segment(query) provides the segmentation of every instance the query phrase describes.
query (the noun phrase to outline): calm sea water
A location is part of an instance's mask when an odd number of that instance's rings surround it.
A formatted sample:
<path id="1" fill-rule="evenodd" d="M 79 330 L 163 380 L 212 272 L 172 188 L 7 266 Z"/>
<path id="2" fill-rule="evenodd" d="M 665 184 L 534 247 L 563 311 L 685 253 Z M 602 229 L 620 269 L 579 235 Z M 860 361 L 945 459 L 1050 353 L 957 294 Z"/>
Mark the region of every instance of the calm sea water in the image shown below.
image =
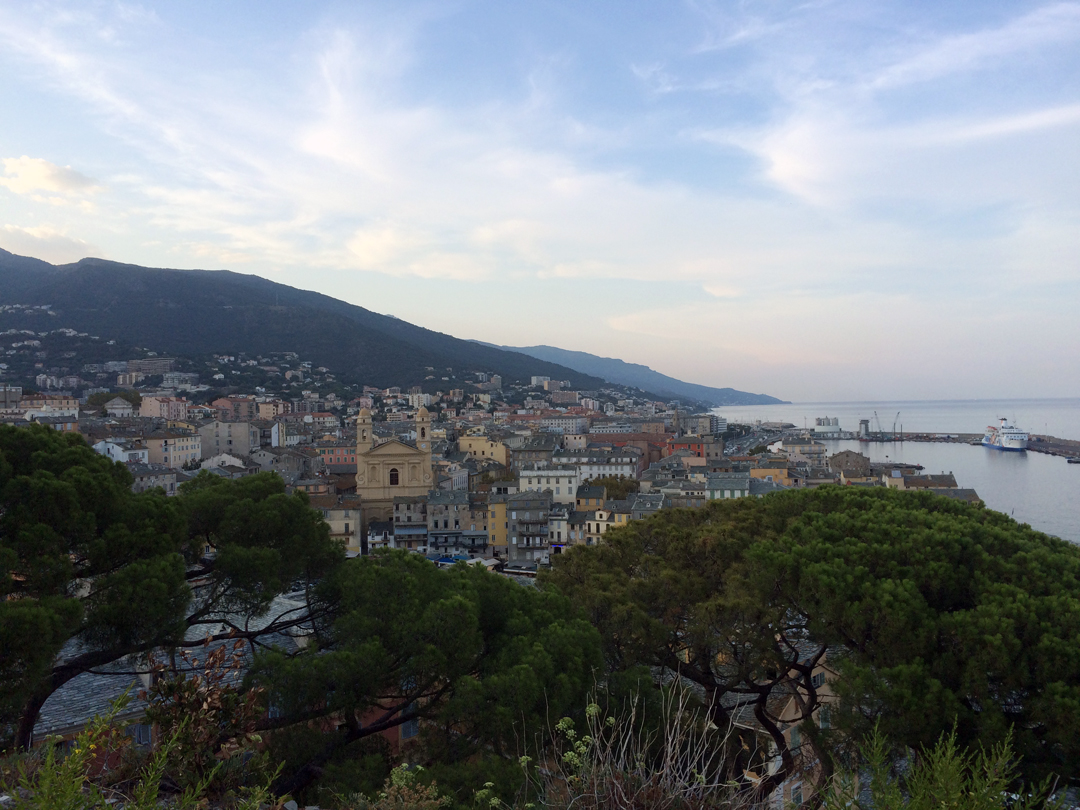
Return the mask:
<path id="1" fill-rule="evenodd" d="M 1080 544 L 1080 465 L 1068 465 L 1064 459 L 1033 452 L 1009 453 L 978 446 L 913 442 L 865 443 L 854 441 L 826 441 L 831 452 L 850 449 L 866 454 L 875 462 L 893 461 L 923 465 L 928 473 L 953 472 L 960 486 L 975 489 L 988 507 L 1010 515 L 1039 530 Z M 976 433 L 1005 415 L 1023 430 L 1080 440 L 1080 400 L 1006 400 L 908 402 L 823 403 L 722 408 L 714 411 L 732 421 L 782 421 L 813 426 L 815 417 L 838 417 L 841 429 L 855 431 L 861 418 L 870 418 L 876 431 L 875 409 L 885 430 L 890 431 L 897 410 L 905 431 Z"/>
<path id="2" fill-rule="evenodd" d="M 799 426 L 813 427 L 815 417 L 838 417 L 842 430 L 857 431 L 860 418 L 871 420 L 871 430 L 877 430 L 876 412 L 884 431 L 890 432 L 895 419 L 899 431 L 901 424 L 906 432 L 921 432 L 982 433 L 989 424 L 996 424 L 999 417 L 1007 417 L 1017 426 L 1031 433 L 1052 435 L 1060 438 L 1080 440 L 1080 399 L 985 400 L 812 403 L 795 403 L 790 405 L 740 406 L 715 409 L 717 413 L 735 422 L 770 421 L 787 421 Z"/>

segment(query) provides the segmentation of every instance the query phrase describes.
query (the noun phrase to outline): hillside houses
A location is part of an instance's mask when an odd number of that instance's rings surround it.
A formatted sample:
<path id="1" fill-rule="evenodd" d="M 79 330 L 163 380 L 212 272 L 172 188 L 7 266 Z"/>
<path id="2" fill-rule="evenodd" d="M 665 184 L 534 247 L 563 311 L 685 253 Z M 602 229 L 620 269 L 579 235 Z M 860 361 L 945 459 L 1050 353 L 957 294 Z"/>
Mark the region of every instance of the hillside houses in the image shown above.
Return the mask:
<path id="1" fill-rule="evenodd" d="M 430 386 L 392 387 L 356 386 L 352 395 L 316 387 L 333 376 L 293 355 L 283 352 L 272 358 L 214 357 L 213 364 L 220 369 L 256 368 L 296 384 L 286 397 L 257 389 L 194 401 L 199 377 L 172 369 L 168 379 L 177 386 L 99 398 L 92 412 L 62 391 L 24 397 L 16 385 L 2 387 L 0 418 L 22 424 L 36 418 L 58 429 L 77 429 L 101 455 L 129 466 L 137 491 L 158 488 L 175 495 L 189 478 L 201 472 L 235 478 L 268 471 L 281 477 L 288 488 L 304 491 L 350 555 L 397 547 L 447 563 L 459 559 L 489 561 L 528 575 L 574 546 L 602 543 L 607 532 L 665 509 L 701 508 L 711 501 L 761 497 L 786 489 L 828 484 L 922 489 L 974 501 L 978 495 L 958 487 L 952 476 L 912 476 L 912 470 L 883 469 L 851 450 L 829 457 L 825 443 L 789 432 L 769 448 L 754 455 L 727 455 L 725 441 L 728 422 L 715 414 L 690 414 L 675 403 L 653 402 L 618 389 L 576 390 L 565 380 L 511 383 L 482 372 L 433 373 Z M 125 374 L 150 373 L 125 367 Z"/>

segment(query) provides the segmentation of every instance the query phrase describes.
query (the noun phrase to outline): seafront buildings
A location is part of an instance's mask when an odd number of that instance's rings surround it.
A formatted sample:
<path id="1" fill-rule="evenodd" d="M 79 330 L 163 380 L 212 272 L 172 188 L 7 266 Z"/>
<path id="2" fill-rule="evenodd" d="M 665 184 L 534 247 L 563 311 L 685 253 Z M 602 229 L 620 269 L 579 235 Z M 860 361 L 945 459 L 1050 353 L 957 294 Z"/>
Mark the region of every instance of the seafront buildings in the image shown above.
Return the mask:
<path id="1" fill-rule="evenodd" d="M 100 379 L 115 372 L 116 391 L 104 386 L 95 406 L 63 392 L 27 393 L 4 385 L 1 419 L 18 424 L 39 423 L 82 434 L 99 453 L 130 466 L 138 490 L 159 486 L 170 495 L 198 471 L 233 478 L 269 471 L 281 476 L 289 488 L 304 490 L 352 556 L 398 547 L 446 564 L 465 558 L 530 576 L 573 545 L 602 543 L 606 531 L 664 509 L 701 507 L 709 501 L 763 496 L 780 490 L 829 484 L 925 489 L 968 500 L 979 499 L 949 476 L 923 476 L 901 465 L 872 465 L 866 456 L 848 451 L 831 455 L 818 438 L 838 429 L 836 420 L 822 419 L 813 433 L 782 425 L 732 426 L 724 418 L 621 389 L 575 390 L 568 382 L 539 377 L 513 384 L 484 371 L 456 374 L 442 388 L 354 386 L 347 396 L 327 389 L 334 376 L 292 355 L 282 360 L 218 356 L 215 369 L 255 364 L 285 378 L 290 393 L 272 396 L 262 388 L 200 398 L 221 373 L 204 380 L 199 373 L 177 371 L 169 358 L 115 364 L 112 370 L 89 369 Z M 131 392 L 132 376 L 161 373 L 161 386 Z"/>

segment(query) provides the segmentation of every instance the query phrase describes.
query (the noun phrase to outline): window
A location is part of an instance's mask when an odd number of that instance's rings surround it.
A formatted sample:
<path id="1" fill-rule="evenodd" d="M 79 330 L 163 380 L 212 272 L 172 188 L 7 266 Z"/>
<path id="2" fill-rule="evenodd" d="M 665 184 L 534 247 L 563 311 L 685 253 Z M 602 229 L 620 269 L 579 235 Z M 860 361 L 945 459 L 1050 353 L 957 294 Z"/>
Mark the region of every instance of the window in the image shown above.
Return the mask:
<path id="1" fill-rule="evenodd" d="M 831 728 L 831 712 L 829 706 L 822 706 L 819 711 L 819 724 L 822 729 L 827 729 Z"/>
<path id="2" fill-rule="evenodd" d="M 812 685 L 815 689 L 820 687 L 824 685 L 826 680 L 825 673 L 823 672 L 819 672 L 812 675 L 811 680 Z"/>
<path id="3" fill-rule="evenodd" d="M 399 472 L 397 468 L 392 468 L 389 472 L 389 483 L 391 486 L 395 486 L 399 485 Z"/>
<path id="4" fill-rule="evenodd" d="M 133 738 L 134 744 L 139 747 L 149 747 L 152 743 L 152 730 L 150 725 L 146 724 L 134 724 L 129 726 L 125 729 L 125 733 L 129 736 Z"/>
<path id="5" fill-rule="evenodd" d="M 803 793 L 801 784 L 792 785 L 791 792 L 791 805 L 797 807 L 802 805 L 803 801 Z"/>

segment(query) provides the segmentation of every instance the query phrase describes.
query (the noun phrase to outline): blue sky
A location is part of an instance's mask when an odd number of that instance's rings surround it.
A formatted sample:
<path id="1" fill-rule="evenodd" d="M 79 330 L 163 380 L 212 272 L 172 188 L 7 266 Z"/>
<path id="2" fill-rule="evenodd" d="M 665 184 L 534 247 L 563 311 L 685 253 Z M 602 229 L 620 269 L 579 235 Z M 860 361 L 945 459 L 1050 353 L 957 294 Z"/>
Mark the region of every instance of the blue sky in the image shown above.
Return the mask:
<path id="1" fill-rule="evenodd" d="M 152 266 L 237 270 L 322 292 L 448 333 L 510 345 L 550 344 L 640 362 L 684 379 L 803 400 L 1080 396 L 1080 3 L 998 2 L 601 2 L 265 3 L 0 3 L 0 248 L 61 263 L 89 255 Z"/>

